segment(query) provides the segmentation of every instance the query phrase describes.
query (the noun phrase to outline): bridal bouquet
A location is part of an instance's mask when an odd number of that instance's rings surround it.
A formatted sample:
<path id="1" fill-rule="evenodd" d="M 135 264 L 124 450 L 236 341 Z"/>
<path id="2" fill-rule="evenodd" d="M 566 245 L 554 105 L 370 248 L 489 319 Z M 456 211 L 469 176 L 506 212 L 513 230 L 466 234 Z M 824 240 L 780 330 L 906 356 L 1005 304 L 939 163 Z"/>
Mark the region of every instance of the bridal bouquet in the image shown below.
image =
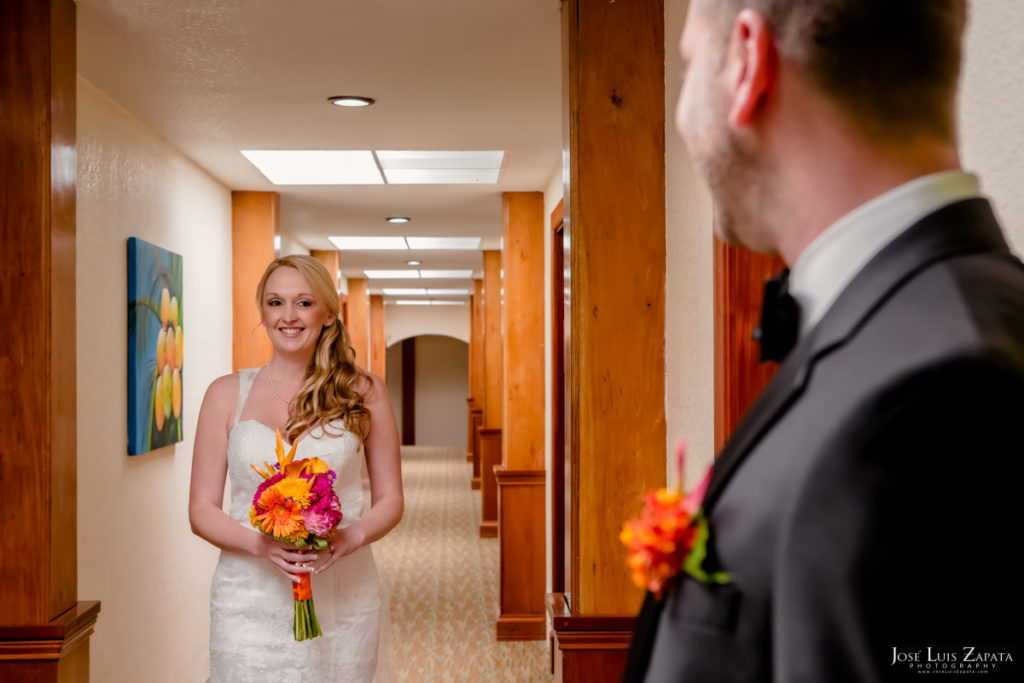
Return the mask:
<path id="1" fill-rule="evenodd" d="M 293 544 L 300 549 L 310 546 L 320 549 L 326 547 L 342 517 L 339 500 L 332 486 L 337 476 L 322 460 L 311 458 L 294 461 L 297 441 L 286 456 L 279 430 L 276 434 L 277 465 L 264 462 L 267 471 L 251 466 L 264 480 L 257 489 L 250 512 L 250 523 L 260 531 L 280 541 Z M 313 605 L 310 574 L 302 574 L 300 583 L 292 585 L 295 603 L 294 636 L 297 642 L 322 635 Z"/>
<path id="2" fill-rule="evenodd" d="M 667 582 L 682 570 L 704 583 L 728 583 L 729 576 L 723 572 L 707 573 L 703 568 L 709 532 L 707 522 L 700 507 L 711 475 L 710 469 L 701 484 L 687 495 L 682 495 L 683 467 L 686 447 L 683 441 L 677 445 L 676 460 L 676 486 L 672 491 L 664 488 L 644 494 L 645 506 L 640 517 L 624 523 L 619 539 L 628 549 L 627 565 L 631 568 L 633 581 L 639 587 L 651 591 L 660 600 Z"/>

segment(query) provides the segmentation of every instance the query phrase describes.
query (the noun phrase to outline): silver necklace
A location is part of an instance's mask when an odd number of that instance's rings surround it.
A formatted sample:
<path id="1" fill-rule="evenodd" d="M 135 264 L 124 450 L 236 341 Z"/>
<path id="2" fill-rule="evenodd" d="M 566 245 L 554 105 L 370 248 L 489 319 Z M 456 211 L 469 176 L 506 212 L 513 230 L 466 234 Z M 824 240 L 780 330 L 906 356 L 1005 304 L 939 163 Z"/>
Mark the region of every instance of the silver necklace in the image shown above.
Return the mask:
<path id="1" fill-rule="evenodd" d="M 290 405 L 291 400 L 284 398 L 280 392 L 273 377 L 269 360 L 265 367 L 267 369 L 268 375 L 273 393 L 277 396 L 278 399 L 285 403 Z"/>

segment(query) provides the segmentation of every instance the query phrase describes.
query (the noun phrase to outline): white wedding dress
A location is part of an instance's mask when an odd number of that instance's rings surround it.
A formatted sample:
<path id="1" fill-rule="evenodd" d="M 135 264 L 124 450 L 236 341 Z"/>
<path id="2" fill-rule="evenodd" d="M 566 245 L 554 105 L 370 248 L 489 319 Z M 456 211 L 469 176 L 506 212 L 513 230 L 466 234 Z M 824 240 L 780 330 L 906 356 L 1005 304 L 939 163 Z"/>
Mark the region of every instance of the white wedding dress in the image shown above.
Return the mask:
<path id="1" fill-rule="evenodd" d="M 369 682 L 377 680 L 381 596 L 376 567 L 369 545 L 342 559 L 321 575 L 311 576 L 315 612 L 324 636 L 296 643 L 293 634 L 294 607 L 291 581 L 265 559 L 223 550 L 211 585 L 211 683 L 258 683 Z M 276 462 L 274 430 L 255 420 L 238 421 L 258 369 L 241 370 L 239 399 L 228 447 L 228 478 L 231 484 L 230 515 L 251 533 L 259 533 L 250 526 L 249 512 L 253 496 L 262 479 L 249 465 Z M 358 438 L 339 424 L 328 426 L 328 434 L 318 427 L 298 442 L 295 459 L 316 456 L 337 473 L 335 485 L 343 516 L 341 528 L 360 519 L 365 508 L 362 482 L 363 450 Z"/>

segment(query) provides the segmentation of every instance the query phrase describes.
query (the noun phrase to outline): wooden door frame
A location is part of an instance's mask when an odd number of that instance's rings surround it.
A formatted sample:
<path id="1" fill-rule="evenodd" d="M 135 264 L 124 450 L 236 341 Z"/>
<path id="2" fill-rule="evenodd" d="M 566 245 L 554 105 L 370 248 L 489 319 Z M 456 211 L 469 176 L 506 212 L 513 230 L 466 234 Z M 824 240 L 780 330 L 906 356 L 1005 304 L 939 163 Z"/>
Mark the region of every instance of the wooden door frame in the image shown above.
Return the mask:
<path id="1" fill-rule="evenodd" d="M 560 200 L 551 214 L 551 335 L 552 397 L 551 410 L 552 437 L 551 490 L 550 495 L 552 527 L 551 559 L 552 593 L 565 593 L 565 518 L 564 514 L 565 498 L 565 383 L 564 320 L 564 200 Z"/>

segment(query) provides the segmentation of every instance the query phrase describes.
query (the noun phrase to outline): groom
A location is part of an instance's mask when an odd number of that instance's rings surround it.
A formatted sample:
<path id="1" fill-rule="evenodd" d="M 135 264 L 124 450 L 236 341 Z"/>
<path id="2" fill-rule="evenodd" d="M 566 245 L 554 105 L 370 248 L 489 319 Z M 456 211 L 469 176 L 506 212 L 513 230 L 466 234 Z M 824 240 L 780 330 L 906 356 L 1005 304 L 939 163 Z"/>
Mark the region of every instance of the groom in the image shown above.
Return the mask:
<path id="1" fill-rule="evenodd" d="M 724 240 L 783 257 L 792 272 L 773 283 L 762 327 L 762 354 L 783 360 L 780 370 L 720 454 L 704 503 L 711 533 L 704 570 L 729 574 L 728 584 L 708 584 L 683 574 L 661 602 L 648 595 L 636 628 L 626 681 L 830 683 L 939 678 L 1012 679 L 1024 672 L 1021 529 L 1024 476 L 1024 267 L 1010 252 L 977 177 L 961 170 L 955 128 L 955 102 L 966 10 L 964 0 L 692 0 L 680 49 L 687 66 L 675 121 L 716 200 L 716 226 Z"/>

